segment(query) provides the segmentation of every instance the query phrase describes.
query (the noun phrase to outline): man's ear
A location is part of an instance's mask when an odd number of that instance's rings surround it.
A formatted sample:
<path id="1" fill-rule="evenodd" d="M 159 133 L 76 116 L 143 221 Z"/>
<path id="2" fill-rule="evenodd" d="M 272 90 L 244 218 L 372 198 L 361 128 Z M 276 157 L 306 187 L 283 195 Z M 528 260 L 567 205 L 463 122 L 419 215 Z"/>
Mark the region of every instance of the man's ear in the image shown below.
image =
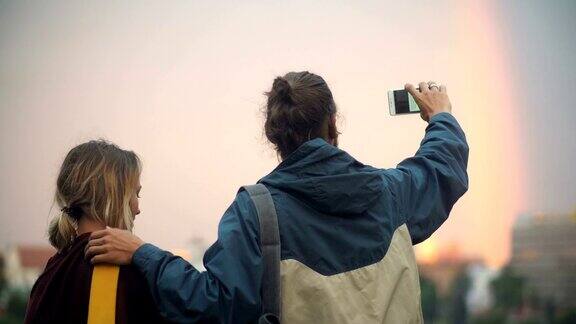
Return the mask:
<path id="1" fill-rule="evenodd" d="M 336 126 L 336 114 L 334 114 L 330 117 L 328 125 L 328 133 L 330 141 L 330 145 L 331 144 L 335 146 L 338 146 L 338 137 L 339 133 Z"/>

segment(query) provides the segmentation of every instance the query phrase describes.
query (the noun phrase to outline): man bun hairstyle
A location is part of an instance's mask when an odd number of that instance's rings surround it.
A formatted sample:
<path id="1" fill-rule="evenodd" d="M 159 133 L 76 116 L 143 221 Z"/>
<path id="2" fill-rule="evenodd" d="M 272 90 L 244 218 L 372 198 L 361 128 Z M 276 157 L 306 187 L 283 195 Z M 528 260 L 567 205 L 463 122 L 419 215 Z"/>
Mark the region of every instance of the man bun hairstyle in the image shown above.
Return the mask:
<path id="1" fill-rule="evenodd" d="M 275 96 L 271 98 L 273 101 L 282 102 L 289 105 L 293 104 L 293 101 L 291 97 L 292 90 L 290 85 L 287 80 L 281 77 L 278 77 L 274 80 L 272 89 L 275 91 Z"/>
<path id="2" fill-rule="evenodd" d="M 274 80 L 271 91 L 265 93 L 267 100 L 264 126 L 266 137 L 275 147 L 280 156 L 284 159 L 304 143 L 312 139 L 320 137 L 335 142 L 338 134 L 335 128 L 330 125 L 330 120 L 336 113 L 336 106 L 331 92 L 323 78 L 307 71 L 301 72 L 291 72 Z"/>

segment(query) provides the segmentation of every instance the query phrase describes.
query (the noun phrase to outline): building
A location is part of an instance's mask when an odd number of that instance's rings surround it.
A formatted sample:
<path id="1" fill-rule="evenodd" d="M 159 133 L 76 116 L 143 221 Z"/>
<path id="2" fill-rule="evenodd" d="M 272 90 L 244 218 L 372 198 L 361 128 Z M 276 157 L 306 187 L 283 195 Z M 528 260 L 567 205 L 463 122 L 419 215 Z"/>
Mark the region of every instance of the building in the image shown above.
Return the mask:
<path id="1" fill-rule="evenodd" d="M 546 302 L 550 301 L 560 307 L 576 307 L 576 213 L 570 215 L 566 214 L 562 215 L 544 214 L 521 215 L 513 226 L 512 251 L 510 266 L 518 274 L 526 278 L 528 286 L 534 290 L 542 301 Z"/>
<path id="2" fill-rule="evenodd" d="M 436 249 L 435 253 L 425 253 L 426 258 L 421 258 L 419 262 L 419 271 L 421 279 L 427 282 L 422 288 L 422 305 L 425 318 L 425 322 L 436 322 L 436 320 L 460 323 L 465 321 L 470 316 L 475 316 L 489 310 L 492 305 L 492 297 L 489 284 L 492 279 L 498 272 L 487 267 L 482 259 L 469 255 L 462 254 L 458 243 L 451 243 Z M 435 289 L 435 294 L 430 292 L 430 288 L 425 288 L 431 282 Z"/>
<path id="3" fill-rule="evenodd" d="M 33 285 L 39 275 L 44 269 L 49 258 L 54 255 L 56 251 L 51 247 L 47 246 L 21 245 L 9 245 L 0 249 L 4 259 L 4 274 L 7 283 L 10 287 L 30 289 Z"/>
<path id="4" fill-rule="evenodd" d="M 493 297 L 490 286 L 493 279 L 500 274 L 498 270 L 487 267 L 483 262 L 476 262 L 478 263 L 473 263 L 468 267 L 467 272 L 471 285 L 467 294 L 466 299 L 467 309 L 471 315 L 476 315 L 481 314 L 489 310 L 493 305 Z"/>
<path id="5" fill-rule="evenodd" d="M 420 258 L 418 262 L 419 272 L 421 276 L 426 278 L 434 283 L 437 289 L 439 296 L 444 297 L 448 296 L 453 284 L 457 277 L 465 273 L 468 273 L 468 269 L 473 265 L 484 266 L 483 260 L 479 258 L 463 255 L 457 243 L 453 243 L 440 247 L 434 247 L 434 253 L 427 252 L 425 258 Z"/>

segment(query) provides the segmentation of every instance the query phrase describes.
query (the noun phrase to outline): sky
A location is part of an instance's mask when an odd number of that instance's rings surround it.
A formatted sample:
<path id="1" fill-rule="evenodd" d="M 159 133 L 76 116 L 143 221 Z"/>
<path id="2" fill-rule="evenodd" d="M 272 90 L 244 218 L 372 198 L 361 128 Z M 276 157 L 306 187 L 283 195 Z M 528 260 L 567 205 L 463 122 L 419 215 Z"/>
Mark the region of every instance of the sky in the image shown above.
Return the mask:
<path id="1" fill-rule="evenodd" d="M 105 2 L 49 1 L 0 1 L 0 218 L 0 244 L 46 243 L 46 227 L 58 208 L 52 208 L 55 180 L 64 155 L 75 145 L 94 138 L 105 138 L 138 153 L 143 162 L 141 212 L 136 220 L 135 234 L 166 249 L 185 248 L 193 239 L 202 239 L 208 244 L 216 239 L 218 221 L 242 185 L 254 183 L 275 168 L 280 160 L 262 134 L 264 95 L 275 76 L 291 71 L 309 70 L 326 78 L 339 108 L 340 147 L 364 163 L 388 169 L 416 152 L 426 125 L 418 116 L 389 116 L 386 91 L 401 88 L 405 83 L 434 80 L 447 85 L 454 113 L 466 133 L 471 148 L 469 165 L 470 187 L 442 228 L 416 250 L 422 260 L 456 248 L 462 254 L 483 258 L 492 266 L 504 264 L 509 256 L 511 226 L 520 213 L 567 213 L 576 209 L 576 110 L 576 42 L 572 41 L 576 26 L 576 4 L 572 1 L 362 1 L 277 2 L 253 1 L 139 1 Z"/>

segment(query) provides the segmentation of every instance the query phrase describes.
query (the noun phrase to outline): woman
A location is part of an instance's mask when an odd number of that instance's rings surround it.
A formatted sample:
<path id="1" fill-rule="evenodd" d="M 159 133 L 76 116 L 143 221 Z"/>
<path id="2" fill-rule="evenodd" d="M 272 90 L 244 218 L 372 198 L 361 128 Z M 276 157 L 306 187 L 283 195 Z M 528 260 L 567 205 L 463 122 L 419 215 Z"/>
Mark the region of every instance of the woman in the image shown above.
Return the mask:
<path id="1" fill-rule="evenodd" d="M 111 227 L 132 231 L 135 216 L 140 213 L 138 201 L 140 188 L 140 161 L 134 152 L 123 150 L 115 145 L 101 140 L 84 143 L 77 146 L 68 153 L 62 164 L 57 181 L 55 200 L 62 212 L 50 222 L 48 230 L 49 241 L 58 251 L 48 262 L 44 271 L 40 276 L 33 287 L 27 309 L 25 323 L 87 323 L 93 268 L 90 261 L 85 259 L 84 251 L 91 232 Z M 162 323 L 144 279 L 132 266 L 122 266 L 119 271 L 116 305 L 116 323 L 145 323 L 149 321 Z"/>
<path id="2" fill-rule="evenodd" d="M 401 162 L 396 168 L 384 169 L 364 165 L 337 147 L 336 106 L 330 89 L 320 76 L 307 72 L 292 72 L 276 79 L 267 95 L 265 133 L 270 142 L 274 144 L 283 161 L 269 174 L 260 180 L 271 192 L 278 218 L 281 245 L 282 319 L 284 323 L 422 323 L 418 273 L 412 245 L 427 239 L 447 218 L 453 205 L 467 190 L 468 182 L 467 171 L 468 148 L 463 131 L 451 113 L 451 107 L 445 88 L 432 82 L 419 84 L 419 90 L 408 84 L 406 88 L 418 103 L 423 119 L 428 122 L 425 136 L 416 155 Z M 131 263 L 144 275 L 161 313 L 171 319 L 183 322 L 202 320 L 225 323 L 252 323 L 260 316 L 263 267 L 257 213 L 248 193 L 241 189 L 219 224 L 218 241 L 204 254 L 206 272 L 199 272 L 186 262 L 150 244 L 146 244 L 127 231 L 106 229 L 92 234 L 87 254 L 94 262 Z"/>

